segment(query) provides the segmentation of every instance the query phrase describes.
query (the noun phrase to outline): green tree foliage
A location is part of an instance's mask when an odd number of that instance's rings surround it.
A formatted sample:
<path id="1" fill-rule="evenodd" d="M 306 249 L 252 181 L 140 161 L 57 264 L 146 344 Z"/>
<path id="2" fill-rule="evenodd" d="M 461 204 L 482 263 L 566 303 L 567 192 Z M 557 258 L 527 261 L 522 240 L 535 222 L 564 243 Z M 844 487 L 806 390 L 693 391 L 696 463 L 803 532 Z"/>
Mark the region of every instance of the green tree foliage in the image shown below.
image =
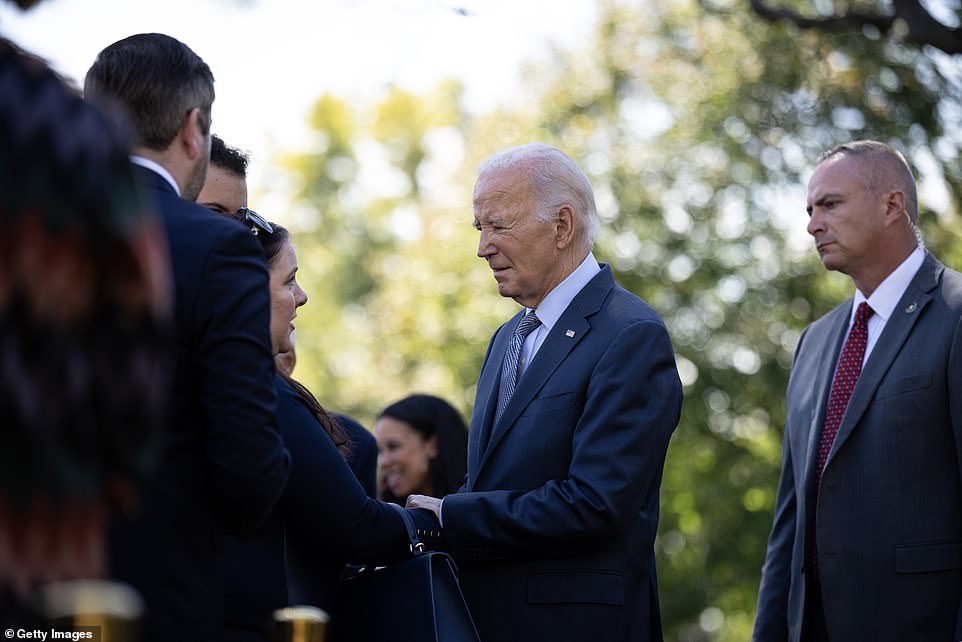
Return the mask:
<path id="1" fill-rule="evenodd" d="M 958 26 L 962 17 L 962 6 L 957 3 L 933 3 L 917 0 L 872 1 L 857 3 L 830 0 L 796 1 L 787 4 L 779 3 L 770 3 L 765 0 L 747 0 L 756 14 L 768 21 L 787 21 L 799 28 L 829 31 L 851 31 L 857 29 L 870 28 L 873 33 L 882 33 L 889 37 L 917 46 L 928 45 L 950 54 L 962 54 L 962 30 Z"/>
<path id="2" fill-rule="evenodd" d="M 557 144 L 579 161 L 594 182 L 604 229 L 594 252 L 613 266 L 620 282 L 652 303 L 666 317 L 687 394 L 682 418 L 669 452 L 657 549 L 665 633 L 672 640 L 745 640 L 749 635 L 780 465 L 785 386 L 796 340 L 804 326 L 848 297 L 853 287 L 844 276 L 825 273 L 805 233 L 805 181 L 818 152 L 858 137 L 884 139 L 904 151 L 923 177 L 922 228 L 928 245 L 947 265 L 962 269 L 960 233 L 962 73 L 959 62 L 935 50 L 910 48 L 870 30 L 825 32 L 762 22 L 745 2 L 604 2 L 593 44 L 582 51 L 557 51 L 550 66 L 531 70 L 524 104 L 477 116 L 464 112 L 459 86 L 446 82 L 424 97 L 393 89 L 376 105 L 360 109 L 329 95 L 319 99 L 312 122 L 316 137 L 307 153 L 289 159 L 303 216 L 294 234 L 312 301 L 304 310 L 298 338 L 302 376 L 324 402 L 370 421 L 380 406 L 417 389 L 445 395 L 468 414 L 487 339 L 517 305 L 499 298 L 487 267 L 474 256 L 477 238 L 470 224 L 473 169 L 484 156 L 500 148 L 536 139 Z"/>
<path id="3" fill-rule="evenodd" d="M 289 158 L 286 163 L 296 180 L 298 209 L 307 213 L 293 231 L 310 303 L 303 310 L 297 339 L 300 375 L 329 407 L 356 415 L 370 425 L 378 410 L 401 396 L 418 391 L 442 394 L 465 413 L 473 400 L 473 385 L 490 332 L 511 310 L 512 303 L 501 300 L 494 291 L 490 274 L 471 254 L 475 242 L 470 203 L 470 171 L 464 172 L 465 141 L 462 130 L 471 120 L 460 107 L 461 88 L 455 83 L 443 83 L 427 96 L 417 96 L 394 88 L 374 107 L 356 109 L 334 96 L 323 96 L 316 104 L 311 122 L 317 140 L 308 152 Z"/>

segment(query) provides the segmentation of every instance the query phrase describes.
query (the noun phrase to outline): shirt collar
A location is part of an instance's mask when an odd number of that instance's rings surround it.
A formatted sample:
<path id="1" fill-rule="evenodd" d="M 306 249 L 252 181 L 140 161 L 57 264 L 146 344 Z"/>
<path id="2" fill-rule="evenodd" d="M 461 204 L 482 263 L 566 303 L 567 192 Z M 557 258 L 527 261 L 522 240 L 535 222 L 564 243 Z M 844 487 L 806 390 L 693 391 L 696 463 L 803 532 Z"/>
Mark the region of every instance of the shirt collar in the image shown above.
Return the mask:
<path id="1" fill-rule="evenodd" d="M 170 184 L 178 196 L 181 196 L 180 188 L 173 177 L 167 169 L 154 161 L 137 155 L 130 155 L 130 161 L 134 164 L 143 167 L 158 174 Z"/>
<path id="2" fill-rule="evenodd" d="M 590 252 L 578 267 L 559 284 L 548 293 L 535 310 L 540 321 L 545 327 L 546 331 L 550 331 L 574 298 L 584 287 L 601 269 L 593 254 Z"/>
<path id="3" fill-rule="evenodd" d="M 867 299 L 861 291 L 856 290 L 854 298 L 850 322 L 854 319 L 855 311 L 861 302 L 867 301 L 875 314 L 885 321 L 887 321 L 912 280 L 924 261 L 925 253 L 920 247 L 916 247 L 914 251 L 891 273 L 885 278 Z"/>

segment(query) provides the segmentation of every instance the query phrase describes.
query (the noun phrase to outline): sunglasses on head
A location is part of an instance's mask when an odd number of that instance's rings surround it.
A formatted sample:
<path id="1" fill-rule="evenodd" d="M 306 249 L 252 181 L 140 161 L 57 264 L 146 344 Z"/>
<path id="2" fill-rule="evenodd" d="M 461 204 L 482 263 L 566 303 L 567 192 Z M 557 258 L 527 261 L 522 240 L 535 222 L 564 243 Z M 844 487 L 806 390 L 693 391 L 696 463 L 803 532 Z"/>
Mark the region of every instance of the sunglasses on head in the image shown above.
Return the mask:
<path id="1" fill-rule="evenodd" d="M 237 211 L 236 215 L 243 223 L 251 225 L 251 232 L 256 236 L 261 231 L 272 234 L 274 230 L 270 222 L 256 212 L 246 207 L 242 207 Z"/>

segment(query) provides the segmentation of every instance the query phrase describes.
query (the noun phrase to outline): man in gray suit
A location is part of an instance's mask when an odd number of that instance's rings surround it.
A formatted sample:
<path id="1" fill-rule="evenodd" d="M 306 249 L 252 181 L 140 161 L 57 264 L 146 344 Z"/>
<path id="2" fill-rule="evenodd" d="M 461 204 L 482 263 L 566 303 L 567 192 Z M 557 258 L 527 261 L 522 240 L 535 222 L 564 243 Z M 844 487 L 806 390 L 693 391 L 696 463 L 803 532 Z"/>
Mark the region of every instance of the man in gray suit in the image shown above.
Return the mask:
<path id="1" fill-rule="evenodd" d="M 834 148 L 821 156 L 808 186 L 809 231 L 826 268 L 848 274 L 856 286 L 855 296 L 807 328 L 799 340 L 788 387 L 782 473 L 760 590 L 753 640 L 761 642 L 813 640 L 893 642 L 961 640 L 962 634 L 962 483 L 960 477 L 962 446 L 962 275 L 944 266 L 918 244 L 916 184 L 903 157 L 889 146 L 873 141 L 862 141 Z"/>

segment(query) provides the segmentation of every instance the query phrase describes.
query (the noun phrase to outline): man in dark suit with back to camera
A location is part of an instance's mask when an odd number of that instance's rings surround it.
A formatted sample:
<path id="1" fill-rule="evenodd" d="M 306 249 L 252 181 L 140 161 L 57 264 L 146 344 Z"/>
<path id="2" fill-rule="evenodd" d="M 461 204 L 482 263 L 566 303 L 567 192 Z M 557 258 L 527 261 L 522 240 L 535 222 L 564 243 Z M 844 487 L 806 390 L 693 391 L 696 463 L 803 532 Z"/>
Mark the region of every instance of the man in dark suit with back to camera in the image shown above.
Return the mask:
<path id="1" fill-rule="evenodd" d="M 85 80 L 86 99 L 109 110 L 120 110 L 132 126 L 135 142 L 132 158 L 136 181 L 161 213 L 168 238 L 175 285 L 174 380 L 170 425 L 162 444 L 157 469 L 139 504 L 111 536 L 112 575 L 131 583 L 145 597 L 146 611 L 142 629 L 144 640 L 217 639 L 222 613 L 220 541 L 223 529 L 243 531 L 257 526 L 268 514 L 285 486 L 290 461 L 277 432 L 274 413 L 273 362 L 270 346 L 268 275 L 260 247 L 247 229 L 192 202 L 203 185 L 209 157 L 213 77 L 207 65 L 183 43 L 162 34 L 140 34 L 112 44 L 99 54 Z"/>
<path id="2" fill-rule="evenodd" d="M 820 157 L 808 188 L 809 229 L 825 267 L 848 275 L 856 287 L 855 296 L 809 326 L 799 340 L 788 386 L 782 472 L 760 589 L 753 640 L 757 642 L 810 641 L 936 642 L 962 639 L 962 481 L 959 476 L 962 445 L 962 275 L 942 265 L 918 242 L 916 185 L 905 159 L 887 144 L 861 141 L 832 149 Z"/>
<path id="3" fill-rule="evenodd" d="M 653 547 L 659 512 L 659 490 L 668 441 L 679 419 L 682 393 L 669 336 L 661 319 L 645 302 L 616 285 L 609 266 L 598 264 L 590 250 L 598 223 L 591 183 L 573 160 L 556 147 L 535 143 L 499 152 L 481 166 L 474 192 L 474 223 L 480 234 L 478 256 L 488 261 L 501 294 L 526 307 L 497 331 L 488 346 L 479 378 L 469 437 L 468 471 L 464 488 L 442 500 L 416 495 L 407 504 L 414 510 L 423 538 L 439 531 L 435 515 L 439 515 L 444 547 L 458 560 L 463 590 L 483 641 L 644 641 L 662 640 Z"/>

